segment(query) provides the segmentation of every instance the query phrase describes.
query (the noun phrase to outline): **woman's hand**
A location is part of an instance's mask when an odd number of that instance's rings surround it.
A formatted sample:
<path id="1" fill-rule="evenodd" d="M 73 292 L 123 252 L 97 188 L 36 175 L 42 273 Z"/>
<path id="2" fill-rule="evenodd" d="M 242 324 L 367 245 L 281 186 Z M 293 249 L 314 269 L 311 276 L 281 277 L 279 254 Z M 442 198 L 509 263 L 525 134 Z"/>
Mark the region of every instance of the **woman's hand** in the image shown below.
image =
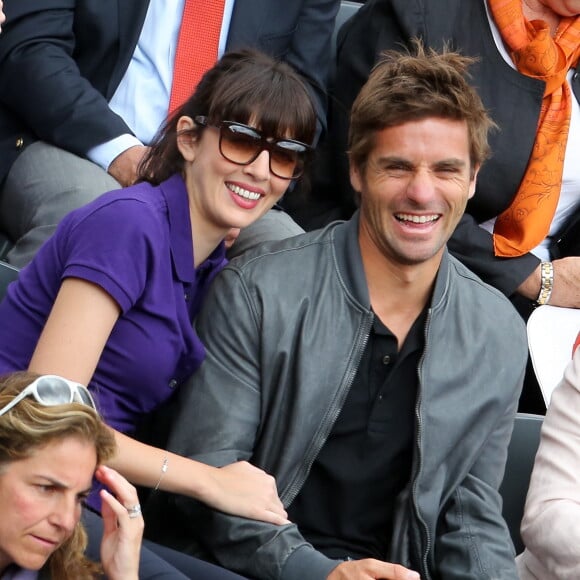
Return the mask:
<path id="1" fill-rule="evenodd" d="M 102 513 L 104 529 L 101 545 L 101 560 L 106 576 L 110 580 L 138 580 L 138 574 L 141 543 L 144 527 L 144 522 L 140 509 L 131 509 L 139 506 L 139 501 L 136 490 L 128 481 L 113 469 L 103 466 L 99 466 L 94 474 L 96 478 L 113 492 L 115 496 L 105 490 L 100 491 L 102 502 Z"/>
<path id="2" fill-rule="evenodd" d="M 200 499 L 214 508 L 227 513 L 258 520 L 278 525 L 288 524 L 287 514 L 278 496 L 275 479 L 260 469 L 243 460 L 215 470 L 213 484 L 207 489 L 207 493 Z"/>

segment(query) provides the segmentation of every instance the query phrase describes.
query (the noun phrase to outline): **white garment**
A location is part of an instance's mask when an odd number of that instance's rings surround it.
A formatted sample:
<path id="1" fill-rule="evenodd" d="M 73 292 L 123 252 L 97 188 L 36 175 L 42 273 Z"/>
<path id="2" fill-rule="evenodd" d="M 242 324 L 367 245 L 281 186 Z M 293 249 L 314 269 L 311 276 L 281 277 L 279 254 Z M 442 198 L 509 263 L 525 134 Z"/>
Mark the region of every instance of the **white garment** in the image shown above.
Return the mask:
<path id="1" fill-rule="evenodd" d="M 580 574 L 580 354 L 580 347 L 566 369 L 563 380 L 553 392 L 542 428 L 541 437 L 528 492 L 521 529 L 522 537 L 527 549 L 516 559 L 520 580 L 580 580 Z"/>
<path id="2" fill-rule="evenodd" d="M 87 157 L 105 170 L 118 155 L 132 146 L 151 143 L 159 128 L 166 118 L 170 97 L 176 48 L 185 0 L 150 0 L 146 16 L 137 45 L 126 72 L 109 103 L 110 108 L 121 117 L 132 130 L 134 135 L 126 134 L 93 148 L 87 152 Z M 222 57 L 226 44 L 235 0 L 225 0 L 223 18 L 218 50 L 218 56 Z"/>

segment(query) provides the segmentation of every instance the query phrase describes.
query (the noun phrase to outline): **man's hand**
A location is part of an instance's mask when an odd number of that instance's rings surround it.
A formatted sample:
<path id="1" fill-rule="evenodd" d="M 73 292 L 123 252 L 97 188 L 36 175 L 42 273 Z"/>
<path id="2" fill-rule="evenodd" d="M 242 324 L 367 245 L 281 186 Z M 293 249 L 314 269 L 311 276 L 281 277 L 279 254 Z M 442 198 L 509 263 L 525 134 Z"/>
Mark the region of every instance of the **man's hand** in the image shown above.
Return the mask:
<path id="1" fill-rule="evenodd" d="M 107 172 L 113 177 L 124 187 L 130 186 L 135 182 L 139 165 L 145 154 L 149 151 L 149 147 L 137 145 L 128 149 L 116 157 L 110 165 Z"/>
<path id="2" fill-rule="evenodd" d="M 580 257 L 573 256 L 559 259 L 553 261 L 554 273 L 554 284 L 549 304 L 556 306 L 576 308 L 580 308 Z"/>
<path id="3" fill-rule="evenodd" d="M 374 559 L 364 559 L 344 562 L 338 565 L 328 576 L 326 580 L 420 580 L 419 574 L 400 565 L 389 563 Z"/>
<path id="4" fill-rule="evenodd" d="M 554 306 L 574 308 L 580 308 L 580 257 L 575 256 L 558 259 L 552 262 L 554 269 L 554 282 L 549 304 Z M 540 291 L 541 283 L 540 265 L 532 273 L 518 288 L 518 293 L 532 300 L 536 300 Z"/>

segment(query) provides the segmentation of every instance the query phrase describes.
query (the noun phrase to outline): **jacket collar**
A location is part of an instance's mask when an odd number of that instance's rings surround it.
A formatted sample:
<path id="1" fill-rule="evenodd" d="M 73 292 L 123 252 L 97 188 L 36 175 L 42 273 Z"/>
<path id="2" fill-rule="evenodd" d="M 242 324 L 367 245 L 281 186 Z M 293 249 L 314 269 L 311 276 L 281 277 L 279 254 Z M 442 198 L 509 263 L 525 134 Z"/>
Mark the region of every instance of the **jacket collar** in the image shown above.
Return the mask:
<path id="1" fill-rule="evenodd" d="M 358 209 L 355 214 L 347 221 L 340 224 L 335 228 L 333 238 L 336 258 L 338 270 L 347 290 L 351 293 L 358 304 L 370 311 L 370 300 L 366 278 L 363 266 L 358 237 L 360 214 Z"/>
<path id="2" fill-rule="evenodd" d="M 371 309 L 369 293 L 362 261 L 358 236 L 360 220 L 360 210 L 358 209 L 351 219 L 338 225 L 334 230 L 333 236 L 335 252 L 339 273 L 344 282 L 347 289 L 358 303 L 367 310 Z M 435 306 L 441 302 L 445 294 L 448 282 L 450 256 L 446 247 L 445 248 L 437 275 L 434 290 L 431 301 L 431 307 Z"/>

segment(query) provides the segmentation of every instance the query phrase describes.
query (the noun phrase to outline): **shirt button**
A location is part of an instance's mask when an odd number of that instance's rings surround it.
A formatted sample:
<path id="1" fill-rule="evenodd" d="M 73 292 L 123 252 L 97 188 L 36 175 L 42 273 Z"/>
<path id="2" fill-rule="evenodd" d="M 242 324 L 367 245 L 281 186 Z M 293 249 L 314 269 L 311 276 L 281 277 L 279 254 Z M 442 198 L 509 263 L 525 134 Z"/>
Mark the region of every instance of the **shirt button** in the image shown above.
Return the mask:
<path id="1" fill-rule="evenodd" d="M 189 301 L 189 294 L 187 293 L 184 294 L 185 301 Z"/>
<path id="2" fill-rule="evenodd" d="M 177 380 L 175 379 L 171 379 L 168 384 L 169 388 L 174 389 L 177 385 Z"/>
<path id="3" fill-rule="evenodd" d="M 378 396 L 378 400 L 381 401 L 382 401 L 384 397 L 383 393 L 380 393 Z"/>
<path id="4" fill-rule="evenodd" d="M 391 359 L 390 355 L 386 355 L 382 358 L 382 362 L 385 366 L 386 365 L 390 364 L 391 360 Z"/>

